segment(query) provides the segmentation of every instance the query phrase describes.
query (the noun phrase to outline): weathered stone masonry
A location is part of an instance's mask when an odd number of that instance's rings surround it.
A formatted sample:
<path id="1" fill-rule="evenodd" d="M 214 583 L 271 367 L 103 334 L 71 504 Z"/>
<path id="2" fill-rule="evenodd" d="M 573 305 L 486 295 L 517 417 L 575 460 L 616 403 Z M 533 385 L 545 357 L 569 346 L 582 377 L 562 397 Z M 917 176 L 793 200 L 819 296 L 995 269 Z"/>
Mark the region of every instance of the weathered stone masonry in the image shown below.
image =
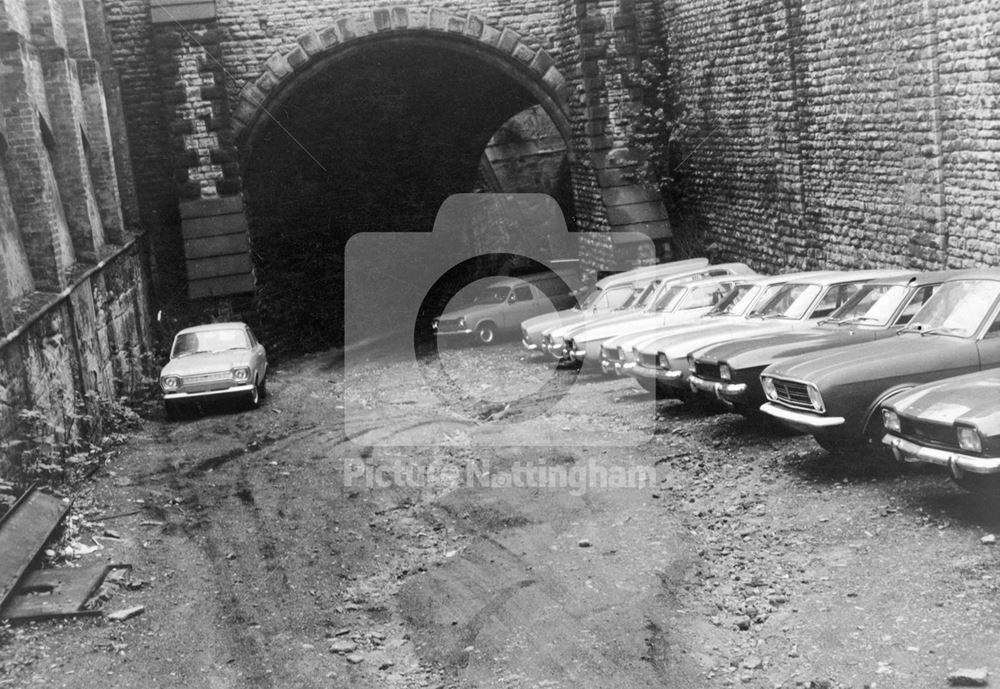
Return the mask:
<path id="1" fill-rule="evenodd" d="M 126 86 L 125 98 L 135 150 L 144 218 L 154 225 L 153 247 L 165 300 L 179 299 L 184 288 L 191 297 L 228 293 L 228 287 L 215 283 L 201 291 L 190 287 L 200 279 L 192 275 L 188 228 L 177 209 L 197 188 L 202 202 L 219 203 L 228 197 L 238 197 L 239 168 L 232 164 L 231 133 L 244 154 L 262 109 L 272 109 L 272 98 L 316 60 L 359 39 L 394 32 L 439 32 L 474 42 L 510 61 L 511 69 L 531 68 L 542 88 L 549 89 L 568 125 L 577 226 L 605 233 L 594 237 L 593 262 L 605 267 L 620 261 L 623 252 L 612 253 L 607 230 L 643 230 L 665 240 L 670 234 L 657 194 L 637 187 L 625 174 L 630 166 L 623 127 L 611 125 L 628 117 L 618 106 L 629 103 L 632 93 L 622 75 L 604 84 L 600 71 L 637 64 L 632 5 L 569 2 L 544 5 L 527 2 L 442 3 L 438 6 L 294 1 L 273 4 L 247 0 L 151 3 L 138 0 L 114 0 L 109 3 L 109 17 Z M 213 261 L 224 255 L 233 270 L 243 271 L 240 255 L 246 255 L 246 245 L 239 245 L 233 231 Z M 232 126 L 223 126 L 230 113 L 217 101 L 222 80 L 228 93 Z M 234 274 L 233 293 L 244 287 Z M 203 14 L 187 16 L 194 6 Z M 625 250 L 626 261 L 637 260 Z M 233 209 L 242 204 L 230 199 Z"/>
<path id="2" fill-rule="evenodd" d="M 1000 11 L 992 2 L 792 0 L 723 4 L 706 1 L 665 2 L 661 7 L 666 40 L 679 77 L 675 85 L 682 130 L 683 163 L 677 173 L 688 217 L 673 226 L 679 234 L 703 232 L 725 256 L 744 259 L 759 267 L 856 267 L 889 265 L 922 268 L 993 265 L 1000 233 L 998 172 L 1000 168 Z"/>
<path id="3" fill-rule="evenodd" d="M 26 432 L 19 411 L 36 410 L 55 429 L 55 443 L 71 440 L 78 430 L 73 420 L 80 404 L 93 413 L 100 398 L 106 401 L 138 387 L 150 345 L 145 269 L 135 225 L 136 207 L 129 183 L 120 177 L 119 162 L 127 176 L 129 155 L 123 134 L 111 134 L 122 122 L 114 88 L 105 89 L 105 81 L 114 80 L 104 50 L 103 8 L 94 0 L 15 0 L 0 7 L 0 298 L 0 464 L 0 475 L 6 475 L 19 450 L 7 442 Z"/>

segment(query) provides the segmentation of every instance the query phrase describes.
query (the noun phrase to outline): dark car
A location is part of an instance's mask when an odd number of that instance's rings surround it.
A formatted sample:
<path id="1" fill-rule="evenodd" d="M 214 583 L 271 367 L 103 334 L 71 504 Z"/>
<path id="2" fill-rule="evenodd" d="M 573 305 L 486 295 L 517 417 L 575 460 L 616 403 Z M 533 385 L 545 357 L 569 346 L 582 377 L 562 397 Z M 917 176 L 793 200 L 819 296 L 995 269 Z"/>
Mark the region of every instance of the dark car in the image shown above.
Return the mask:
<path id="1" fill-rule="evenodd" d="M 736 411 L 746 414 L 755 414 L 766 400 L 760 381 L 760 375 L 766 367 L 783 359 L 851 344 L 865 343 L 892 336 L 913 317 L 943 281 L 961 275 L 964 271 L 936 271 L 871 282 L 860 287 L 855 295 L 827 318 L 808 330 L 771 334 L 709 346 L 693 353 L 694 372 L 689 379 L 692 389 L 722 401 Z"/>
<path id="2" fill-rule="evenodd" d="M 909 323 L 894 336 L 865 344 L 846 346 L 782 360 L 766 368 L 761 375 L 761 383 L 768 401 L 760 409 L 783 424 L 812 434 L 822 447 L 832 452 L 852 452 L 880 446 L 883 430 L 879 407 L 890 395 L 921 384 L 979 370 L 1000 366 L 1000 268 L 969 272 L 943 283 Z"/>
<path id="3" fill-rule="evenodd" d="M 977 372 L 915 387 L 891 398 L 882 408 L 882 421 L 886 431 L 883 441 L 900 461 L 934 464 L 947 467 L 957 484 L 971 491 L 995 493 L 1000 490 L 1000 369 L 987 372 Z"/>

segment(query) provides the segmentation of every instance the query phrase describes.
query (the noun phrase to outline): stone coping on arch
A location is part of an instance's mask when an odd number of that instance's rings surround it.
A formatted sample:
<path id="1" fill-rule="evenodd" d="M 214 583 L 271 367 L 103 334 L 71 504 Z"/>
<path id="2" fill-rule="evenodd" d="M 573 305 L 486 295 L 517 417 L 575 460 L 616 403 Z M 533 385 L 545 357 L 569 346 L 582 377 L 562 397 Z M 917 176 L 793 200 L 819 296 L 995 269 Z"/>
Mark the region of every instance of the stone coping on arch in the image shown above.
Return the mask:
<path id="1" fill-rule="evenodd" d="M 240 92 L 232 117 L 234 134 L 239 137 L 250 129 L 270 94 L 313 59 L 357 39 L 382 34 L 410 31 L 434 31 L 475 41 L 509 56 L 535 74 L 561 107 L 565 107 L 568 88 L 566 80 L 555 65 L 555 60 L 542 48 L 534 49 L 525 43 L 517 32 L 508 27 L 500 29 L 489 24 L 475 14 L 458 14 L 432 7 L 424 9 L 394 6 L 374 10 L 370 12 L 342 17 L 322 29 L 309 31 L 299 36 L 293 46 L 275 53 L 264 62 L 263 72 L 255 81 L 247 83 Z"/>

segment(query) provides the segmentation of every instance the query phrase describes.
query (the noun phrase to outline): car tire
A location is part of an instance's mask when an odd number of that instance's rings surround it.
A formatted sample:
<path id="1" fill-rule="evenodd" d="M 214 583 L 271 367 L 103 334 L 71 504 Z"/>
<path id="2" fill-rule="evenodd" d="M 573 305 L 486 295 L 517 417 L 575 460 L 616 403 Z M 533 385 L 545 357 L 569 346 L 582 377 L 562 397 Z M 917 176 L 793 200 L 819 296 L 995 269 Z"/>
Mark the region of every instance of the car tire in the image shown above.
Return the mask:
<path id="1" fill-rule="evenodd" d="M 261 379 L 257 387 L 260 400 L 261 399 L 266 398 L 268 393 L 267 391 L 266 376 Z"/>
<path id="2" fill-rule="evenodd" d="M 175 400 L 164 400 L 164 408 L 167 420 L 172 421 L 179 421 L 183 416 L 183 410 L 182 403 Z"/>
<path id="3" fill-rule="evenodd" d="M 249 409 L 255 409 L 259 407 L 260 401 L 260 392 L 258 384 L 256 380 L 253 387 L 247 394 L 247 405 Z"/>
<path id="4" fill-rule="evenodd" d="M 973 494 L 994 497 L 1000 494 L 1000 475 L 994 474 L 982 474 L 966 473 L 960 478 L 952 476 L 952 480 L 961 488 Z"/>
<path id="5" fill-rule="evenodd" d="M 495 325 L 490 322 L 485 322 L 477 326 L 476 333 L 476 339 L 479 344 L 487 345 L 493 343 L 496 339 L 497 334 Z"/>

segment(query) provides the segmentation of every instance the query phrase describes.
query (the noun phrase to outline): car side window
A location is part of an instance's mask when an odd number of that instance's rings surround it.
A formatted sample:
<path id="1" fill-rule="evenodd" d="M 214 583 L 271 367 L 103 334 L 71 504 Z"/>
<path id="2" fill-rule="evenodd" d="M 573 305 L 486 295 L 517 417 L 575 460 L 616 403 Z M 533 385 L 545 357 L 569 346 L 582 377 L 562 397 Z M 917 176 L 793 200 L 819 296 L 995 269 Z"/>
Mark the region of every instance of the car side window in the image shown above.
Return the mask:
<path id="1" fill-rule="evenodd" d="M 983 338 L 995 338 L 1000 337 L 1000 311 L 998 311 Z"/>
<path id="2" fill-rule="evenodd" d="M 518 286 L 514 290 L 515 302 L 531 301 L 533 299 L 530 286 Z"/>
<path id="3" fill-rule="evenodd" d="M 896 325 L 902 325 L 908 323 L 935 291 L 935 285 L 927 285 L 916 290 L 896 321 Z"/>
<path id="4" fill-rule="evenodd" d="M 813 314 L 814 317 L 826 317 L 849 299 L 858 290 L 858 285 L 854 284 L 842 285 L 831 288 L 824 296 L 819 304 Z"/>

